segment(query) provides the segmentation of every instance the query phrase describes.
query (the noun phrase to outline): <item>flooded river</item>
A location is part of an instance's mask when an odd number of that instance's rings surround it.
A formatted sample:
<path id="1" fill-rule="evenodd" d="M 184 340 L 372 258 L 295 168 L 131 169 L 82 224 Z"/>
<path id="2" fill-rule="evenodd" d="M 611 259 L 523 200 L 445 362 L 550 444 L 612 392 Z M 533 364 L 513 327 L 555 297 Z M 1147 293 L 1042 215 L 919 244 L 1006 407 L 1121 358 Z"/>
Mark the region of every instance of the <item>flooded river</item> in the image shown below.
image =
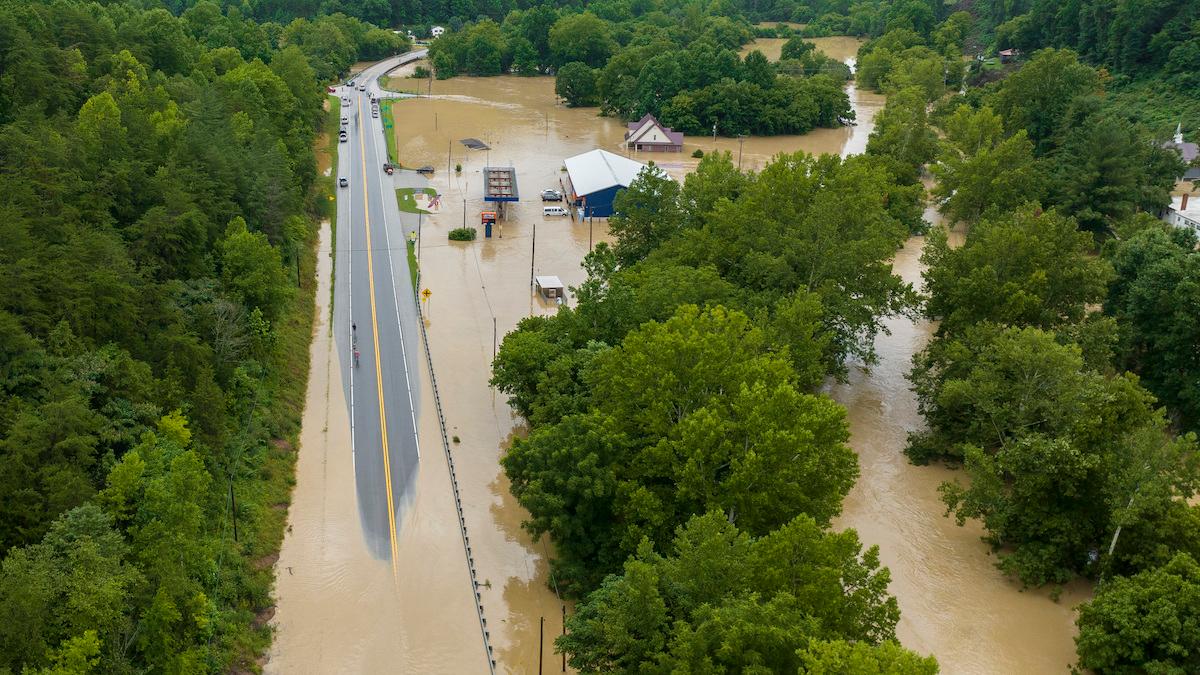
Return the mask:
<path id="1" fill-rule="evenodd" d="M 441 205 L 420 219 L 422 287 L 430 290 L 426 324 L 452 447 L 482 602 L 498 672 L 560 672 L 562 660 L 551 648 L 565 612 L 548 575 L 549 543 L 531 540 L 519 526 L 525 514 L 510 494 L 498 460 L 524 426 L 487 382 L 496 343 L 526 315 L 554 313 L 556 305 L 534 298 L 530 273 L 558 275 L 569 287 L 585 280 L 579 262 L 595 242 L 610 240 L 605 223 L 543 217 L 537 192 L 561 184 L 563 158 L 599 147 L 620 153 L 624 126 L 589 109 L 568 109 L 556 104 L 552 78 L 492 77 L 418 83 L 433 96 L 397 102 L 395 135 L 400 162 L 407 166 L 435 166 L 430 184 L 441 196 Z M 324 328 L 314 342 L 314 382 L 321 378 L 324 400 L 310 388 L 295 500 L 288 521 L 301 535 L 289 532 L 278 564 L 279 633 L 268 672 L 483 672 L 479 633 L 449 492 L 449 476 L 440 452 L 426 455 L 400 527 L 400 580 L 392 581 L 388 562 L 373 559 L 362 541 L 348 452 L 345 408 L 335 361 L 329 355 Z M 929 324 L 894 318 L 877 343 L 881 363 L 869 373 L 857 372 L 830 393 L 848 408 L 852 440 L 863 470 L 837 525 L 856 528 L 867 544 L 879 544 L 902 610 L 899 634 L 906 647 L 937 656 L 945 673 L 1064 673 L 1072 659 L 1072 606 L 1087 591 L 1071 586 L 1057 605 L 1041 593 L 1024 593 L 998 575 L 975 527 L 960 528 L 943 515 L 936 484 L 957 474 L 944 468 L 910 466 L 902 453 L 906 432 L 922 423 L 904 377 L 912 354 L 929 338 Z M 746 139 L 740 149 L 745 169 L 759 169 L 773 154 L 800 150 L 847 155 L 862 152 L 883 97 L 848 87 L 859 125 L 798 136 Z M 491 238 L 470 243 L 448 242 L 447 231 L 464 224 L 479 228 L 483 165 L 514 165 L 521 198 Z M 737 139 L 687 138 L 685 153 L 634 157 L 655 160 L 680 178 L 695 166 L 692 149 L 740 151 Z M 921 238 L 912 238 L 896 256 L 896 270 L 907 279 L 918 283 Z M 420 406 L 419 433 L 422 448 L 441 447 L 434 405 Z M 852 60 L 860 40 L 822 37 L 813 41 L 836 58 Z M 491 150 L 468 150 L 459 139 L 480 138 Z M 432 401 L 428 372 L 422 367 L 422 401 Z M 416 90 L 417 80 L 395 78 L 390 88 Z M 328 302 L 328 285 L 317 299 Z"/>
<path id="2" fill-rule="evenodd" d="M 932 327 L 928 322 L 894 318 L 885 323 L 892 334 L 879 336 L 876 342 L 880 362 L 868 373 L 853 369 L 847 383 L 833 386 L 829 393 L 847 408 L 852 445 L 859 457 L 860 476 L 834 526 L 856 529 L 865 544 L 879 544 L 882 563 L 892 571 L 891 591 L 898 599 L 902 613 L 897 636 L 907 648 L 937 657 L 943 673 L 1067 673 L 1074 660 L 1074 607 L 1089 596 L 1089 586 L 1078 581 L 1066 588 L 1057 603 L 1044 591 L 1024 591 L 998 573 L 976 522 L 960 527 L 948 516 L 936 490 L 940 482 L 963 478 L 962 472 L 938 466 L 912 466 L 902 453 L 907 433 L 924 424 L 906 378 L 912 357 L 931 337 Z M 893 263 L 896 273 L 916 286 L 921 283 L 919 259 L 925 237 L 912 237 L 898 253 Z M 929 210 L 925 218 L 938 224 L 937 213 Z M 961 242 L 961 233 L 951 232 L 952 241 Z"/>

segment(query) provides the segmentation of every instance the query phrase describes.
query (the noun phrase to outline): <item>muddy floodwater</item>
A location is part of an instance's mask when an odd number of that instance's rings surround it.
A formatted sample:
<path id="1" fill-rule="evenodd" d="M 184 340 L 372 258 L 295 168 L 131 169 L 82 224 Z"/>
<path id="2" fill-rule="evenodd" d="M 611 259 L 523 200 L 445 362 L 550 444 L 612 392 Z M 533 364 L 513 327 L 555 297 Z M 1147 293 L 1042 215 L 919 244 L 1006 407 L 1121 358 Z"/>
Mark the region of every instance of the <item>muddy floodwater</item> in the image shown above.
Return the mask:
<path id="1" fill-rule="evenodd" d="M 817 49 L 830 57 L 843 62 L 849 62 L 856 58 L 858 49 L 866 40 L 849 36 L 824 37 L 803 38 L 806 42 L 815 44 Z M 789 38 L 759 38 L 743 46 L 741 53 L 743 57 L 751 51 L 756 50 L 761 52 L 771 61 L 776 61 L 780 59 L 782 48 Z M 802 27 L 802 24 L 789 24 L 794 27 Z M 772 27 L 776 24 L 767 24 Z"/>
<path id="2" fill-rule="evenodd" d="M 499 673 L 561 672 L 562 661 L 551 645 L 571 607 L 557 597 L 547 562 L 553 553 L 547 540 L 532 541 L 519 525 L 527 515 L 512 497 L 498 460 L 525 427 L 488 383 L 495 346 L 524 316 L 553 314 L 558 306 L 533 295 L 530 274 L 558 275 L 568 287 L 584 281 L 580 260 L 596 242 L 611 241 L 605 223 L 542 216 L 541 189 L 562 186 L 563 158 L 600 147 L 620 154 L 624 125 L 591 109 L 568 109 L 556 103 L 553 78 L 461 78 L 432 82 L 404 77 L 412 65 L 392 79 L 388 88 L 432 94 L 396 102 L 396 148 L 403 166 L 434 166 L 429 184 L 441 197 L 419 218 L 421 287 L 431 292 L 425 310 L 428 338 L 452 448 L 487 627 Z M 267 672 L 367 672 L 476 673 L 488 671 L 453 507 L 434 405 L 419 406 L 420 447 L 438 449 L 424 455 L 410 502 L 403 508 L 397 578 L 388 561 L 374 559 L 365 545 L 358 520 L 346 409 L 337 362 L 331 355 L 327 326 L 317 326 L 296 491 L 278 569 L 278 634 Z M 838 527 L 855 527 L 866 544 L 879 544 L 902 610 L 899 637 L 908 648 L 937 656 L 945 673 L 1064 673 L 1073 659 L 1073 606 L 1088 593 L 1083 585 L 1068 587 L 1057 604 L 1043 592 L 1022 592 L 997 572 L 975 526 L 961 528 L 944 516 L 936 486 L 961 474 L 945 468 L 911 466 L 902 453 L 906 433 L 922 424 L 904 374 L 931 332 L 928 323 L 896 318 L 877 342 L 880 364 L 829 390 L 848 409 L 852 444 L 859 455 L 862 476 L 848 497 Z M 654 160 L 680 179 L 695 167 L 692 150 L 729 150 L 745 169 L 758 170 L 776 153 L 798 151 L 847 155 L 862 152 L 883 97 L 859 90 L 847 87 L 859 124 L 797 136 L 744 139 L 688 137 L 683 154 L 630 154 L 641 161 Z M 509 206 L 490 239 L 480 226 L 484 165 L 515 166 L 520 201 Z M 895 268 L 906 280 L 919 283 L 922 238 L 915 237 L 896 255 Z M 813 39 L 829 55 L 851 63 L 861 41 L 853 38 Z M 318 321 L 328 316 L 328 263 L 322 260 Z M 464 224 L 480 229 L 476 242 L 449 242 L 447 232 Z M 403 170 L 396 175 L 397 186 L 423 187 L 424 179 Z M 430 374 L 422 364 L 422 401 L 433 401 Z M 490 149 L 470 151 L 459 140 L 481 139 Z M 777 53 L 782 41 L 760 40 L 755 47 Z M 418 218 L 405 216 L 405 232 Z"/>
<path id="3" fill-rule="evenodd" d="M 891 592 L 897 597 L 902 612 L 897 636 L 908 649 L 936 656 L 944 673 L 1067 673 L 1074 660 L 1074 607 L 1091 594 L 1088 585 L 1079 581 L 1068 586 L 1056 603 L 1046 591 L 1022 591 L 1019 585 L 1004 578 L 994 567 L 995 559 L 981 541 L 982 530 L 974 521 L 961 528 L 948 516 L 936 490 L 940 482 L 963 478 L 962 472 L 938 466 L 912 466 L 902 453 L 907 433 L 924 425 L 906 377 L 913 356 L 929 340 L 933 327 L 927 322 L 894 317 L 885 323 L 892 334 L 879 336 L 876 342 L 880 362 L 869 373 L 853 369 L 847 383 L 833 386 L 829 393 L 847 408 L 852 446 L 859 456 L 860 476 L 844 503 L 843 513 L 834 526 L 856 529 L 865 544 L 879 544 L 881 560 L 892 572 Z M 921 284 L 919 259 L 925 237 L 912 237 L 898 253 L 893 263 L 896 274 L 915 285 Z M 926 219 L 938 224 L 937 212 L 926 211 Z M 953 231 L 950 242 L 961 243 L 962 232 Z"/>

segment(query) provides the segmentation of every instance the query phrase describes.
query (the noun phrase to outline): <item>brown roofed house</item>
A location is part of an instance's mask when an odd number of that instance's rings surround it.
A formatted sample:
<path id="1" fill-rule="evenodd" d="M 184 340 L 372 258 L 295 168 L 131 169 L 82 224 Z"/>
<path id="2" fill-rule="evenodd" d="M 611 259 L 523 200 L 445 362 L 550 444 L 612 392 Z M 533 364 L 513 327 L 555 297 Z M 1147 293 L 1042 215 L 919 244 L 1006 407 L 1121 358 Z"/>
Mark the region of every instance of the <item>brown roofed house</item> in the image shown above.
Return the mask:
<path id="1" fill-rule="evenodd" d="M 629 123 L 625 138 L 626 147 L 636 151 L 679 152 L 683 150 L 684 134 L 663 126 L 652 114 L 648 113 L 636 122 Z"/>

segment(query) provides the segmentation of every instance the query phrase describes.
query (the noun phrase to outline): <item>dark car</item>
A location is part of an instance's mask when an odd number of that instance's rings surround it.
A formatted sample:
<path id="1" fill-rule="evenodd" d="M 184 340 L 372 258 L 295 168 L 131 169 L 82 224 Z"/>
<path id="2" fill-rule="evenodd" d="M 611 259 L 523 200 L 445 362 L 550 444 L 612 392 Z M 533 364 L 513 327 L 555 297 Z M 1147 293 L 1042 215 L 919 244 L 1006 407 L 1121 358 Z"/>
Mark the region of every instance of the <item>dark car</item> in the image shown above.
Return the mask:
<path id="1" fill-rule="evenodd" d="M 344 176 L 339 178 L 339 186 L 342 187 L 347 187 L 348 185 L 348 179 Z"/>
<path id="2" fill-rule="evenodd" d="M 553 189 L 547 189 L 542 191 L 541 196 L 542 201 L 562 201 L 563 195 L 560 191 Z"/>

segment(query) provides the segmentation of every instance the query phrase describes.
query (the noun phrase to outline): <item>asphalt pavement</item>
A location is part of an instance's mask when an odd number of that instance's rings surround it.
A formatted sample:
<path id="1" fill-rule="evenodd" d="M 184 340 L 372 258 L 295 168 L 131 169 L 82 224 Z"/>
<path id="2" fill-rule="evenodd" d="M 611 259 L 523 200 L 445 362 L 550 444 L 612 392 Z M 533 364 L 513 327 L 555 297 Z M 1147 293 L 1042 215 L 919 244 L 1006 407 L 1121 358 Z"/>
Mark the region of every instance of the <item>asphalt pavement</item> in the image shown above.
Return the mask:
<path id="1" fill-rule="evenodd" d="M 407 224 L 397 205 L 392 178 L 382 171 L 388 159 L 382 117 L 372 118 L 370 96 L 380 96 L 379 78 L 399 65 L 424 57 L 424 49 L 377 63 L 352 77 L 355 87 L 336 87 L 337 98 L 349 97 L 349 105 L 341 106 L 341 114 L 349 118 L 346 142 L 339 143 L 338 177 L 348 179 L 348 186 L 337 188 L 337 221 L 333 320 L 351 418 L 351 437 L 359 507 L 365 533 L 372 552 L 380 558 L 396 560 L 399 516 L 419 466 L 420 452 L 416 429 L 419 390 L 419 328 L 404 239 L 415 224 Z"/>

